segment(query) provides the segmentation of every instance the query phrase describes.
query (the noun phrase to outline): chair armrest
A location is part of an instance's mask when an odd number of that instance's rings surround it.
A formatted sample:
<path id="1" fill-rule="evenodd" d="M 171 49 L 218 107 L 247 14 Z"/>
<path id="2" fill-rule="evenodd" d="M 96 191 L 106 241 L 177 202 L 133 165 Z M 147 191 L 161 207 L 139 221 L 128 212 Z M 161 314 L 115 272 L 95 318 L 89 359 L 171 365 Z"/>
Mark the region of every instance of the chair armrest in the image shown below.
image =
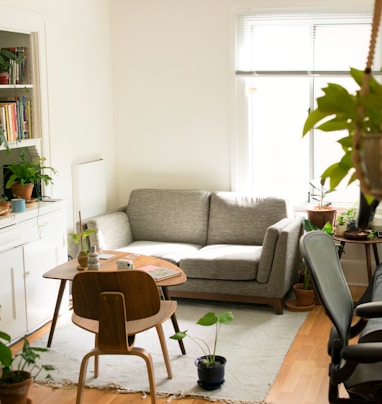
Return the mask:
<path id="1" fill-rule="evenodd" d="M 356 362 L 361 363 L 373 363 L 382 361 L 382 342 L 371 342 L 367 343 L 354 344 L 346 346 L 341 352 L 341 356 L 344 360 Z"/>
<path id="2" fill-rule="evenodd" d="M 355 310 L 356 315 L 363 318 L 377 318 L 382 317 L 382 304 L 381 300 L 376 302 L 370 302 L 361 304 L 356 307 Z"/>

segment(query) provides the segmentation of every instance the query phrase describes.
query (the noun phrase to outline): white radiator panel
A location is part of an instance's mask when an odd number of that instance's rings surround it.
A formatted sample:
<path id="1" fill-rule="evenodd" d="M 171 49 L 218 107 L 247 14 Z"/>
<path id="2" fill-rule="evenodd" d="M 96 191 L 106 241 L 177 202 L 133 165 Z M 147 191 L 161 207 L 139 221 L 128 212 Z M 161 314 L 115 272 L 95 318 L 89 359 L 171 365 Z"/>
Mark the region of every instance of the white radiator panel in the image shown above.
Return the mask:
<path id="1" fill-rule="evenodd" d="M 78 222 L 78 212 L 81 211 L 82 220 L 105 212 L 107 208 L 106 189 L 105 163 L 103 159 L 92 161 L 73 165 L 73 207 L 74 221 Z"/>

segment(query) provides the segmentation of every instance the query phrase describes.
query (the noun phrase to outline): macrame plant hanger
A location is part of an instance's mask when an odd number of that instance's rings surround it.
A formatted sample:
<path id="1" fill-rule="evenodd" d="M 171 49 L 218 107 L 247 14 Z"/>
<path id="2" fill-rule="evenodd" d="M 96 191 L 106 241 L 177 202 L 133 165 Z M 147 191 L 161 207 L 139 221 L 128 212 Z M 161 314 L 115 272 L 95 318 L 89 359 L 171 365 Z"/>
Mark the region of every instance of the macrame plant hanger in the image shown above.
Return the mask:
<path id="1" fill-rule="evenodd" d="M 361 95 L 366 95 L 369 91 L 369 84 L 372 74 L 372 68 L 376 45 L 380 23 L 382 7 L 382 0 L 375 0 L 371 34 L 368 56 L 364 73 L 362 86 L 360 92 Z M 353 139 L 353 152 L 352 157 L 355 168 L 355 174 L 359 181 L 362 194 L 374 196 L 377 200 L 381 200 L 381 194 L 375 194 L 368 181 L 363 170 L 362 165 L 361 149 L 362 145 L 362 134 L 360 124 L 356 122 L 356 127 Z M 364 115 L 364 108 L 361 104 L 359 108 L 359 113 L 362 118 Z M 379 161 L 381 173 L 382 171 L 382 161 Z"/>

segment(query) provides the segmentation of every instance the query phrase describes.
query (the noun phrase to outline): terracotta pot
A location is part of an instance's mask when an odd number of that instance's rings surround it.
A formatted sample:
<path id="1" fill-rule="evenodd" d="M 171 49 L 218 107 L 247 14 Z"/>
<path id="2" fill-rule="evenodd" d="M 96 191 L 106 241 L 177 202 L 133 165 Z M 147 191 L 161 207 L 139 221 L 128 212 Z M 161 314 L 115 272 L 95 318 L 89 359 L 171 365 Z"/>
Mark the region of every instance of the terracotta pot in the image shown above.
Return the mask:
<path id="1" fill-rule="evenodd" d="M 371 194 L 375 197 L 380 200 L 382 199 L 382 133 L 377 134 L 370 134 L 362 136 L 362 146 L 360 152 L 361 159 L 362 165 L 362 170 L 365 177 L 367 183 L 371 190 Z"/>
<path id="2" fill-rule="evenodd" d="M 17 383 L 0 383 L 0 400 L 1 404 L 24 404 L 28 403 L 28 397 L 27 399 L 29 388 L 32 382 L 31 376 L 29 372 L 22 372 L 26 375 L 27 379 L 21 382 Z"/>
<path id="3" fill-rule="evenodd" d="M 306 209 L 308 217 L 308 220 L 320 229 L 329 221 L 334 227 L 335 221 L 337 208 L 330 206 L 326 206 L 321 208 L 320 206 L 313 206 L 311 207 L 307 207 Z"/>
<path id="4" fill-rule="evenodd" d="M 78 265 L 77 269 L 81 270 L 85 269 L 88 265 L 88 253 L 86 253 L 82 251 L 80 251 L 77 255 Z"/>
<path id="5" fill-rule="evenodd" d="M 34 186 L 34 184 L 32 183 L 28 183 L 23 185 L 23 187 L 20 183 L 16 183 L 11 186 L 12 193 L 14 198 L 18 198 L 27 200 L 28 202 L 31 198 Z"/>
<path id="6" fill-rule="evenodd" d="M 10 214 L 10 208 L 11 202 L 9 201 L 0 201 L 0 214 L 1 216 L 5 216 Z"/>
<path id="7" fill-rule="evenodd" d="M 3 84 L 1 85 L 7 84 L 5 85 L 9 84 L 9 74 L 6 72 L 0 72 L 0 85 Z"/>
<path id="8" fill-rule="evenodd" d="M 301 307 L 305 307 L 312 306 L 315 302 L 315 293 L 313 288 L 307 290 L 303 289 L 304 285 L 303 283 L 299 283 L 294 285 L 293 286 L 294 291 L 296 298 L 296 306 Z"/>

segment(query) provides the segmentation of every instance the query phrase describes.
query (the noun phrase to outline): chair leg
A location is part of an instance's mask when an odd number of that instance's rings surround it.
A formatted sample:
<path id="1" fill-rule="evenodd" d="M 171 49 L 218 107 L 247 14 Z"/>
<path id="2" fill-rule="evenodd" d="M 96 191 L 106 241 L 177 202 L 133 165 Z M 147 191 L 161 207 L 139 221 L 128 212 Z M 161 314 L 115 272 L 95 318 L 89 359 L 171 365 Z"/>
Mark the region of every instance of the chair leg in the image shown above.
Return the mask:
<path id="1" fill-rule="evenodd" d="M 146 350 L 142 348 L 133 348 L 129 353 L 129 355 L 135 355 L 140 357 L 144 359 L 146 363 L 149 381 L 150 388 L 151 402 L 152 404 L 156 404 L 156 387 L 154 373 L 154 368 L 151 354 Z"/>
<path id="2" fill-rule="evenodd" d="M 98 378 L 99 372 L 99 355 L 95 354 L 94 357 L 94 378 Z M 99 347 L 98 338 L 98 334 L 95 334 L 95 348 L 98 349 Z"/>
<path id="3" fill-rule="evenodd" d="M 85 379 L 87 370 L 88 361 L 90 357 L 95 355 L 95 351 L 91 351 L 84 356 L 81 362 L 80 371 L 79 375 L 77 391 L 76 404 L 81 404 L 82 400 L 83 392 L 83 388 L 85 383 Z M 97 354 L 96 357 L 98 356 Z"/>
<path id="4" fill-rule="evenodd" d="M 168 352 L 167 346 L 162 326 L 162 324 L 157 324 L 156 327 L 157 332 L 160 342 L 161 347 L 168 376 L 169 379 L 172 379 L 173 376 L 170 362 Z"/>

